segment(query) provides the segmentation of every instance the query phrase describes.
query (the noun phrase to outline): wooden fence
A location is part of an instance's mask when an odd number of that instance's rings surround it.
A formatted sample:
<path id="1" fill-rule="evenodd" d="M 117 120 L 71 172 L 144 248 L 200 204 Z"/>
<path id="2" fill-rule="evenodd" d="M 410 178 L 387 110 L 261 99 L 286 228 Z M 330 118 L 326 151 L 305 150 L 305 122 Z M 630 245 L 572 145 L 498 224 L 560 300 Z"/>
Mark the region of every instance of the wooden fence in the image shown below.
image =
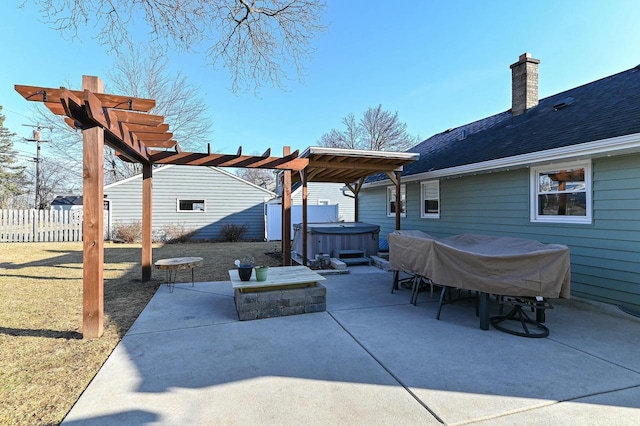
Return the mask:
<path id="1" fill-rule="evenodd" d="M 73 241 L 82 241 L 82 210 L 62 211 L 56 210 L 0 210 L 0 242 L 50 242 Z"/>

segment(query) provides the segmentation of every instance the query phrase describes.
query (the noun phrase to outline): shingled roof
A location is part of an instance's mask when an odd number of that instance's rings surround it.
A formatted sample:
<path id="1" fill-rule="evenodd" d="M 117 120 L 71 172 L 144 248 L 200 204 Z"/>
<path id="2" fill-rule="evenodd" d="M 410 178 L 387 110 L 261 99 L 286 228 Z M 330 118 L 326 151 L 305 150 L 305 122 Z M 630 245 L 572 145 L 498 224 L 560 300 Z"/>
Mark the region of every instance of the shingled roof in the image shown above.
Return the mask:
<path id="1" fill-rule="evenodd" d="M 640 65 L 631 69 L 540 100 L 538 105 L 521 114 L 513 117 L 510 110 L 434 135 L 407 151 L 421 154 L 417 162 L 405 165 L 402 175 L 407 176 L 537 152 L 632 134 L 640 133 Z M 387 176 L 377 175 L 370 178 L 368 182 L 384 180 Z"/>

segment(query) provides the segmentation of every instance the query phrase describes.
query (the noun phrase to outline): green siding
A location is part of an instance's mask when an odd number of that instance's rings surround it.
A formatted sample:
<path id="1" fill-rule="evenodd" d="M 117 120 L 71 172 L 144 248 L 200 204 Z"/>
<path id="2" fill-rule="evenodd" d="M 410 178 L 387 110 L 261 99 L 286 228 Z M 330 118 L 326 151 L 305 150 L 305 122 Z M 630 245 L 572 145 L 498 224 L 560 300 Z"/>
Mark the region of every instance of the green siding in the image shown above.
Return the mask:
<path id="1" fill-rule="evenodd" d="M 572 294 L 605 302 L 623 305 L 640 313 L 640 154 L 593 159 L 593 224 L 566 224 L 532 223 L 529 219 L 529 169 L 522 169 L 440 180 L 441 219 L 420 219 L 420 182 L 407 182 L 407 217 L 402 219 L 402 229 L 419 229 L 436 237 L 440 237 L 463 233 L 473 233 L 528 238 L 547 243 L 567 244 L 571 252 L 572 276 Z M 386 218 L 386 188 L 366 188 L 360 195 L 360 220 L 381 225 L 381 236 L 385 236 L 395 228 L 394 218 Z"/>

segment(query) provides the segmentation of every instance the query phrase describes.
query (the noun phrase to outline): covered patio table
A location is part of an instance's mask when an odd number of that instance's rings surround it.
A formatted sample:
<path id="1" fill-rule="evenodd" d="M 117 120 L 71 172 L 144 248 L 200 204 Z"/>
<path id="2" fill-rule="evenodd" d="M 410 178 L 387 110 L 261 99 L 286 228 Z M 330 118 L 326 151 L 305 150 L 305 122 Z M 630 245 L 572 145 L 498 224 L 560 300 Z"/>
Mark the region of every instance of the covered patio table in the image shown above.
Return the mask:
<path id="1" fill-rule="evenodd" d="M 566 245 L 556 244 L 544 244 L 538 241 L 528 239 L 471 234 L 465 234 L 437 239 L 423 232 L 414 230 L 406 231 L 399 230 L 388 235 L 390 267 L 394 272 L 394 288 L 397 288 L 397 272 L 402 271 L 425 278 L 438 285 L 471 290 L 479 292 L 479 306 L 480 324 L 482 329 L 489 329 L 488 294 L 504 296 L 539 298 L 569 298 L 571 280 L 569 250 Z"/>

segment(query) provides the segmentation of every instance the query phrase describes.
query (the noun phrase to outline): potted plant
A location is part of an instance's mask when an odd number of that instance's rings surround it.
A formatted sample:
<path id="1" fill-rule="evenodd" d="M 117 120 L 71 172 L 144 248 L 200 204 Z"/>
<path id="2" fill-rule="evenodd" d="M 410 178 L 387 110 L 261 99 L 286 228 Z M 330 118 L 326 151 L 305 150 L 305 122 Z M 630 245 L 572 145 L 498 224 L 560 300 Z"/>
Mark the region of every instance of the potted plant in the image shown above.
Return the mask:
<path id="1" fill-rule="evenodd" d="M 250 281 L 254 263 L 254 259 L 251 255 L 246 255 L 240 260 L 235 260 L 235 264 L 238 268 L 238 273 L 241 281 Z"/>
<path id="2" fill-rule="evenodd" d="M 260 266 L 256 265 L 255 268 L 256 276 L 256 280 L 262 282 L 267 280 L 268 271 L 269 267 L 265 265 L 264 266 Z"/>

